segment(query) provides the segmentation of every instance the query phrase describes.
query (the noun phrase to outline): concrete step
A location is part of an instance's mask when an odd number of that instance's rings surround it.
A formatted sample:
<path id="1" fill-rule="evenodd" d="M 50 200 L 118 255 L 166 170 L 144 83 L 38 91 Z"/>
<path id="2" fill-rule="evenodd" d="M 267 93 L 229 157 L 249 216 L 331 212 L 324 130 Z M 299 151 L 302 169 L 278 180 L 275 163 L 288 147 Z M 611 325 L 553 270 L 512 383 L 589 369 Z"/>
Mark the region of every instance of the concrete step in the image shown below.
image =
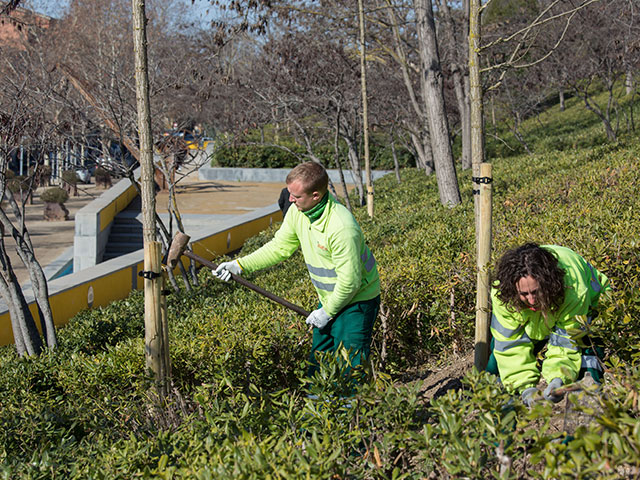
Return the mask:
<path id="1" fill-rule="evenodd" d="M 113 225 L 111 228 L 110 235 L 119 235 L 123 234 L 136 235 L 142 236 L 143 230 L 141 226 L 139 227 L 132 225 Z"/>
<path id="2" fill-rule="evenodd" d="M 124 251 L 128 252 L 137 250 L 143 248 L 143 241 L 141 237 L 139 241 L 125 242 L 109 242 L 105 248 L 105 251 Z"/>
<path id="3" fill-rule="evenodd" d="M 133 243 L 142 243 L 143 239 L 142 230 L 136 231 L 119 231 L 115 232 L 112 230 L 109 236 L 108 244 Z"/>
<path id="4" fill-rule="evenodd" d="M 117 258 L 127 253 L 132 253 L 130 252 L 122 252 L 124 253 L 116 252 L 107 252 L 105 251 L 102 258 L 102 262 L 115 258 Z"/>
<path id="5" fill-rule="evenodd" d="M 138 225 L 142 228 L 142 223 L 140 219 L 136 216 L 128 217 L 130 216 L 120 216 L 120 215 L 115 217 L 113 221 L 114 225 Z"/>

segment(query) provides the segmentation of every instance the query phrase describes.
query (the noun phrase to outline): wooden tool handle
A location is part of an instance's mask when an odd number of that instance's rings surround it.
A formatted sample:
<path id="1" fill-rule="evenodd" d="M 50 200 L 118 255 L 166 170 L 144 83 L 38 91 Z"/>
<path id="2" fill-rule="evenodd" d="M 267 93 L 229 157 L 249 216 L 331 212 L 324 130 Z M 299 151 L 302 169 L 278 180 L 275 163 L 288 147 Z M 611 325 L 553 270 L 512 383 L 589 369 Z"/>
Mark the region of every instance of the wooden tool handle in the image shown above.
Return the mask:
<path id="1" fill-rule="evenodd" d="M 272 293 L 267 291 L 260 287 L 252 283 L 240 276 L 231 273 L 231 278 L 238 283 L 276 302 L 305 317 L 308 317 L 310 313 L 298 306 Z M 217 269 L 218 265 L 199 256 L 192 252 L 187 250 L 182 254 L 192 259 L 213 270 Z"/>

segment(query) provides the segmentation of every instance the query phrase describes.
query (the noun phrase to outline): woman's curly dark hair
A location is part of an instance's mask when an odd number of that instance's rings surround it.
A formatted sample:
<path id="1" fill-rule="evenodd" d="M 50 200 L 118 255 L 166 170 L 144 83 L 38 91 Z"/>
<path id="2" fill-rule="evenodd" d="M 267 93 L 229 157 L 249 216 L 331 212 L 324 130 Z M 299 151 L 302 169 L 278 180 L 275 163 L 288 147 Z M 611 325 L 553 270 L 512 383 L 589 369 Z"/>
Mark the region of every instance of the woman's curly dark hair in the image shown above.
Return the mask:
<path id="1" fill-rule="evenodd" d="M 500 283 L 495 285 L 498 290 L 497 296 L 504 304 L 512 307 L 519 311 L 523 310 L 529 307 L 526 303 L 521 300 L 516 285 L 519 280 L 527 276 L 534 278 L 540 285 L 537 295 L 537 303 L 540 310 L 544 312 L 555 311 L 563 304 L 565 292 L 564 281 L 565 272 L 558 264 L 558 260 L 554 254 L 535 243 L 528 243 L 508 251 L 498 260 L 494 278 Z"/>

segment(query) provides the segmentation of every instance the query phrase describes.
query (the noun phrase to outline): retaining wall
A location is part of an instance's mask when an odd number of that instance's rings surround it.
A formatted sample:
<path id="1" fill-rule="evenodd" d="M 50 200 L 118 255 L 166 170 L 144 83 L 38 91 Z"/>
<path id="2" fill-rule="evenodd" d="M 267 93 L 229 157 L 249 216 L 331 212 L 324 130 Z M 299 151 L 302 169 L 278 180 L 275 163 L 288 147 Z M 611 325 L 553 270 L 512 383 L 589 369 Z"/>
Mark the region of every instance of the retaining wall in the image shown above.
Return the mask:
<path id="1" fill-rule="evenodd" d="M 106 246 L 113 221 L 116 215 L 126 208 L 137 195 L 137 190 L 128 179 L 124 178 L 95 200 L 91 202 L 77 212 L 75 216 L 75 229 L 73 259 L 73 271 L 78 272 L 96 265 L 101 262 Z M 136 176 L 139 177 L 140 169 L 136 170 Z"/>
<path id="2" fill-rule="evenodd" d="M 204 166 L 199 169 L 199 178 L 203 180 L 216 180 L 225 181 L 278 183 L 281 182 L 284 186 L 287 175 L 291 169 L 247 168 L 234 168 L 212 167 Z M 340 184 L 339 170 L 327 170 L 330 180 L 335 184 Z M 391 172 L 390 170 L 378 170 L 372 172 L 372 179 L 373 181 Z M 346 184 L 355 184 L 351 170 L 344 170 L 344 176 Z M 363 170 L 361 178 L 365 179 L 365 173 Z"/>
<path id="3" fill-rule="evenodd" d="M 137 273 L 143 270 L 144 251 L 142 249 L 135 252 L 115 258 L 72 274 L 49 281 L 49 298 L 56 326 L 63 326 L 75 315 L 82 310 L 94 307 L 104 306 L 115 300 L 126 298 L 133 289 L 142 289 L 144 280 Z M 276 203 L 226 221 L 222 221 L 211 227 L 198 230 L 192 234 L 191 243 L 194 253 L 204 258 L 211 260 L 226 253 L 239 249 L 247 239 L 266 229 L 274 222 L 282 221 L 282 213 Z M 10 317 L 6 305 L 0 305 L 0 346 L 14 343 Z M 31 311 L 39 327 L 40 322 L 36 303 L 31 290 L 26 290 L 25 295 Z M 186 265 L 188 260 L 184 256 L 182 262 Z"/>

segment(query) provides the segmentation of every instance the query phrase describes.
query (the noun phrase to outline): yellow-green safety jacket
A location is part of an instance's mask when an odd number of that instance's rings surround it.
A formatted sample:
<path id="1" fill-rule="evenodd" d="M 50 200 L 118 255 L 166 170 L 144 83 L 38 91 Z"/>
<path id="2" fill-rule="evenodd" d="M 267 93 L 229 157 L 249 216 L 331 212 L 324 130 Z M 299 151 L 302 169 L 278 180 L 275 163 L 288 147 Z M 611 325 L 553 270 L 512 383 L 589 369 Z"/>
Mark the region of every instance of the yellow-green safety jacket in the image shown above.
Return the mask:
<path id="1" fill-rule="evenodd" d="M 380 283 L 375 258 L 365 243 L 363 234 L 353 215 L 330 194 L 321 217 L 312 223 L 306 215 L 293 206 L 288 210 L 281 226 L 272 240 L 256 251 L 237 260 L 244 271 L 251 272 L 273 265 L 289 257 L 300 247 L 312 281 L 325 311 L 332 317 L 349 304 L 372 299 L 380 295 Z"/>
<path id="2" fill-rule="evenodd" d="M 573 382 L 577 377 L 583 361 L 579 347 L 569 332 L 582 328 L 575 316 L 589 316 L 593 308 L 597 306 L 600 294 L 611 289 L 608 278 L 592 266 L 580 255 L 568 248 L 554 245 L 545 245 L 541 247 L 552 252 L 558 259 L 560 268 L 564 269 L 565 299 L 558 311 L 548 313 L 546 320 L 539 311 L 523 310 L 519 312 L 501 302 L 497 296 L 498 292 L 494 285 L 491 292 L 492 306 L 491 332 L 494 339 L 494 355 L 496 359 L 501 380 L 509 392 L 521 391 L 529 387 L 537 385 L 540 375 L 534 355 L 534 341 L 548 340 L 546 355 L 542 365 L 542 377 L 548 382 L 555 378 L 559 378 L 566 384 Z"/>

